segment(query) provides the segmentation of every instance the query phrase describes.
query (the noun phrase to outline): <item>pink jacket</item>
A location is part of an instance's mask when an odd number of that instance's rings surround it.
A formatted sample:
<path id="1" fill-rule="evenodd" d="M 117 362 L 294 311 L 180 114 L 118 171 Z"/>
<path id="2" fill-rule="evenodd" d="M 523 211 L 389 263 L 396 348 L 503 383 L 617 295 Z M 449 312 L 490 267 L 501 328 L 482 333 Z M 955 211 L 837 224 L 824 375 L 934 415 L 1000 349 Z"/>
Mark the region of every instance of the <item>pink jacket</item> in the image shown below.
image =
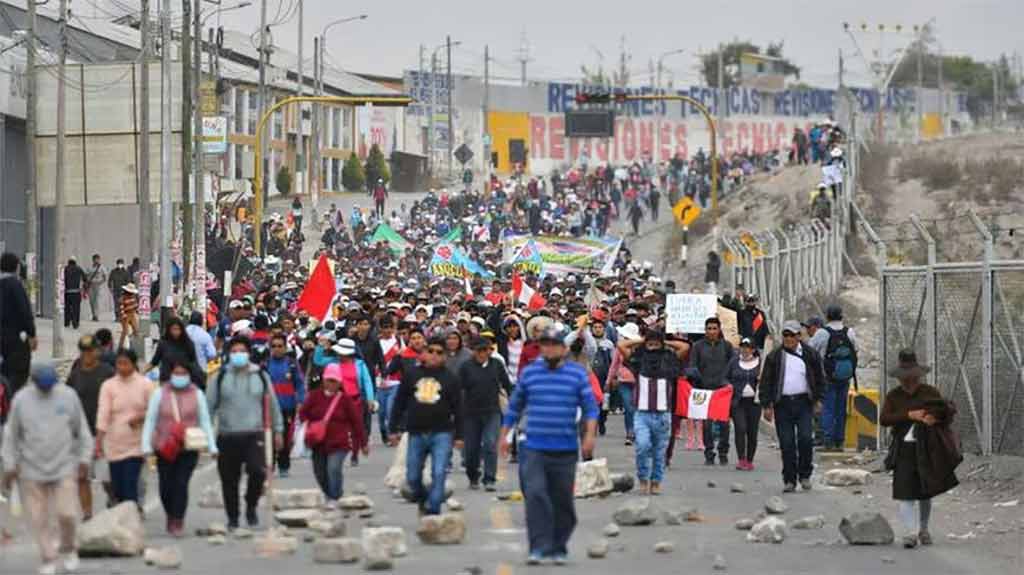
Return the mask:
<path id="1" fill-rule="evenodd" d="M 636 381 L 633 372 L 625 365 L 620 351 L 616 348 L 614 352 L 606 383 L 606 389 L 610 389 L 617 383 L 628 385 L 634 385 Z"/>

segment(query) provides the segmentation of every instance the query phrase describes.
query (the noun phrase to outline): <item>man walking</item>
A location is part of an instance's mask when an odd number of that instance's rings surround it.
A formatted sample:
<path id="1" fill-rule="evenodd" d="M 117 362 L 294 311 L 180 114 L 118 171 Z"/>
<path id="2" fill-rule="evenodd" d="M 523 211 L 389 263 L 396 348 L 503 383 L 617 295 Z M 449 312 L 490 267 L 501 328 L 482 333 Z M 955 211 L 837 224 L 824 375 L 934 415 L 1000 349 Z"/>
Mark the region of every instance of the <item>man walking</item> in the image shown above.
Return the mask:
<path id="1" fill-rule="evenodd" d="M 566 350 L 561 331 L 550 325 L 540 336 L 541 357 L 523 370 L 514 389 L 499 437 L 501 453 L 507 457 L 509 449 L 508 433 L 515 428 L 520 418 L 526 414 L 526 439 L 520 447 L 519 478 L 524 497 L 529 547 L 528 564 L 536 565 L 548 559 L 561 566 L 568 561 L 567 545 L 577 522 L 574 504 L 573 488 L 578 452 L 586 459 L 592 457 L 595 442 L 598 408 L 585 367 L 565 360 Z M 581 410 L 586 427 L 581 446 L 576 419 L 577 410 Z"/>
<path id="2" fill-rule="evenodd" d="M 133 278 L 123 259 L 117 258 L 115 268 L 111 270 L 108 276 L 107 283 L 112 299 L 116 322 L 121 322 L 121 302 L 122 288 L 126 285 L 133 282 Z"/>
<path id="3" fill-rule="evenodd" d="M 86 276 L 84 270 L 79 266 L 74 258 L 69 258 L 68 262 L 63 271 L 64 286 L 64 327 L 71 327 L 76 330 L 80 327 L 80 319 L 82 292 L 83 288 L 87 288 Z"/>
<path id="4" fill-rule="evenodd" d="M 722 337 L 721 322 L 716 316 L 705 320 L 705 337 L 694 344 L 691 355 L 691 365 L 699 371 L 701 389 L 717 390 L 727 384 L 724 379 L 729 364 L 735 354 L 733 346 Z M 723 466 L 728 464 L 730 425 L 728 421 L 716 421 L 706 420 L 703 425 L 703 438 L 705 449 L 705 465 L 714 465 L 716 452 L 715 433 L 718 434 L 717 447 L 718 463 Z"/>
<path id="5" fill-rule="evenodd" d="M 762 310 L 758 308 L 759 297 L 754 294 L 748 294 L 743 304 L 745 306 L 737 310 L 737 321 L 739 334 L 740 338 L 750 338 L 755 348 L 760 352 L 764 350 L 766 340 L 770 332 L 769 331 L 767 319 Z"/>
<path id="6" fill-rule="evenodd" d="M 857 349 L 853 329 L 844 325 L 841 306 L 833 304 L 826 308 L 827 325 L 812 332 L 808 326 L 809 344 L 821 357 L 826 380 L 821 417 L 825 451 L 842 451 L 845 441 L 845 428 L 847 412 L 847 398 L 851 381 L 856 385 Z M 821 320 L 814 317 L 819 325 Z"/>
<path id="7" fill-rule="evenodd" d="M 500 392 L 511 394 L 512 388 L 504 365 L 492 358 L 492 345 L 486 338 L 478 337 L 471 342 L 472 358 L 460 367 L 459 376 L 463 392 L 463 403 L 465 407 L 464 427 L 465 447 L 465 466 L 471 491 L 480 488 L 480 463 L 483 458 L 483 483 L 485 490 L 490 492 L 495 490 L 497 463 L 497 441 L 502 416 L 499 401 Z"/>
<path id="8" fill-rule="evenodd" d="M 18 276 L 19 260 L 15 254 L 7 252 L 0 255 L 0 376 L 7 379 L 8 386 L 6 399 L 10 400 L 13 396 L 27 381 L 30 369 L 31 355 L 37 345 L 33 311 L 25 288 Z"/>
<path id="9" fill-rule="evenodd" d="M 211 420 L 217 417 L 218 425 L 217 445 L 219 453 L 217 464 L 229 529 L 237 529 L 239 525 L 239 485 L 243 464 L 248 478 L 246 496 L 246 521 L 251 528 L 259 525 L 257 506 L 262 493 L 267 470 L 265 432 L 268 425 L 273 431 L 274 450 L 283 448 L 283 420 L 274 390 L 263 370 L 251 361 L 251 345 L 247 337 L 235 336 L 228 345 L 228 364 L 220 370 L 213 385 L 206 390 Z"/>
<path id="10" fill-rule="evenodd" d="M 306 396 L 304 379 L 296 359 L 288 352 L 286 337 L 282 334 L 273 334 L 269 340 L 270 354 L 265 367 L 272 383 L 282 415 L 283 423 L 285 429 L 283 447 L 275 452 L 275 458 L 280 478 L 288 478 L 290 471 L 290 459 L 291 445 L 288 432 L 294 421 L 297 411 L 304 401 Z"/>
<path id="11" fill-rule="evenodd" d="M 86 283 L 87 297 L 89 301 L 93 322 L 99 322 L 98 315 L 102 290 L 108 279 L 108 273 L 106 269 L 102 264 L 100 255 L 95 253 L 92 257 L 92 266 L 88 273 Z"/>
<path id="12" fill-rule="evenodd" d="M 401 429 L 409 433 L 406 460 L 406 477 L 409 488 L 423 515 L 439 515 L 444 499 L 447 468 L 453 448 L 462 449 L 462 395 L 457 377 L 445 367 L 445 343 L 443 338 L 433 337 L 428 341 L 421 365 L 404 374 L 395 399 L 389 429 L 389 443 L 393 446 L 398 445 Z M 428 494 L 422 482 L 423 469 L 428 453 L 431 459 L 432 486 Z"/>
<path id="13" fill-rule="evenodd" d="M 77 481 L 87 477 L 93 451 L 93 440 L 86 417 L 75 391 L 66 386 L 58 385 L 58 374 L 51 364 L 39 364 L 32 369 L 31 378 L 35 385 L 21 389 L 14 398 L 0 456 L 4 466 L 0 492 L 9 493 L 15 480 L 19 480 L 19 489 L 39 550 L 42 562 L 38 572 L 42 575 L 56 574 L 58 554 L 63 555 L 63 572 L 74 573 L 79 567 L 76 532 L 79 516 Z M 55 514 L 57 525 L 56 531 L 50 525 Z"/>
<path id="14" fill-rule="evenodd" d="M 798 322 L 790 320 L 783 324 L 783 344 L 770 353 L 766 359 L 759 390 L 759 401 L 763 407 L 765 419 L 770 422 L 774 420 L 782 453 L 784 493 L 794 492 L 798 479 L 802 490 L 809 491 L 812 487 L 810 478 L 813 471 L 812 415 L 819 408 L 824 390 L 825 379 L 819 354 L 809 345 L 800 341 L 801 328 Z"/>

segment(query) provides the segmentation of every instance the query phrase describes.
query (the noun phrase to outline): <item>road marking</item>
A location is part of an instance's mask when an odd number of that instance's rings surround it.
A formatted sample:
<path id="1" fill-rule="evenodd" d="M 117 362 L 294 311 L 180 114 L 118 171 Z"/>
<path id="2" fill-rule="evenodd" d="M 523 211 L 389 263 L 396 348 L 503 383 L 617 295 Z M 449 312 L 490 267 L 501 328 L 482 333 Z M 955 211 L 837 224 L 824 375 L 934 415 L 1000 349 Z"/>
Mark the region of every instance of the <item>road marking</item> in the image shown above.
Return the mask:
<path id="1" fill-rule="evenodd" d="M 498 504 L 491 507 L 490 511 L 491 525 L 494 530 L 501 530 L 512 529 L 513 525 L 510 512 L 507 506 Z"/>

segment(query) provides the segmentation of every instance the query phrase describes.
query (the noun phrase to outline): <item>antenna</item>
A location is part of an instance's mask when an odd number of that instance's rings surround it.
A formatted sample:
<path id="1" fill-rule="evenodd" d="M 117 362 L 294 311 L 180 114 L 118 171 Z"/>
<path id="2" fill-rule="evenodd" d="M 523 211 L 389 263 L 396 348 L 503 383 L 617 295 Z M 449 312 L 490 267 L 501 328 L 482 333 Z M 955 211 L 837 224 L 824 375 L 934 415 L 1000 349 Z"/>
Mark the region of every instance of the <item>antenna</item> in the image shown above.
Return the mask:
<path id="1" fill-rule="evenodd" d="M 524 87 L 527 83 L 527 64 L 534 60 L 529 56 L 530 50 L 530 46 L 526 34 L 525 26 L 521 33 L 521 40 L 518 57 L 521 68 L 521 83 Z"/>

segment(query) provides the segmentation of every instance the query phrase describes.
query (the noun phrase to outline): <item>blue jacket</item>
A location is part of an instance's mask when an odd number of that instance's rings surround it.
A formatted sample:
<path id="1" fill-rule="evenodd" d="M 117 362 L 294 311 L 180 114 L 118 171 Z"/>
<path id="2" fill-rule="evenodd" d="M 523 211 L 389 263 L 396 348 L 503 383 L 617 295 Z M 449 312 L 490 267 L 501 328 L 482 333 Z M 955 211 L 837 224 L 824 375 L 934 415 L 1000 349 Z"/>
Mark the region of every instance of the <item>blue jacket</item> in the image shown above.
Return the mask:
<path id="1" fill-rule="evenodd" d="M 304 401 L 306 393 L 304 378 L 295 360 L 288 356 L 281 358 L 269 357 L 266 363 L 266 370 L 269 375 L 281 409 L 286 410 L 296 409 Z"/>

